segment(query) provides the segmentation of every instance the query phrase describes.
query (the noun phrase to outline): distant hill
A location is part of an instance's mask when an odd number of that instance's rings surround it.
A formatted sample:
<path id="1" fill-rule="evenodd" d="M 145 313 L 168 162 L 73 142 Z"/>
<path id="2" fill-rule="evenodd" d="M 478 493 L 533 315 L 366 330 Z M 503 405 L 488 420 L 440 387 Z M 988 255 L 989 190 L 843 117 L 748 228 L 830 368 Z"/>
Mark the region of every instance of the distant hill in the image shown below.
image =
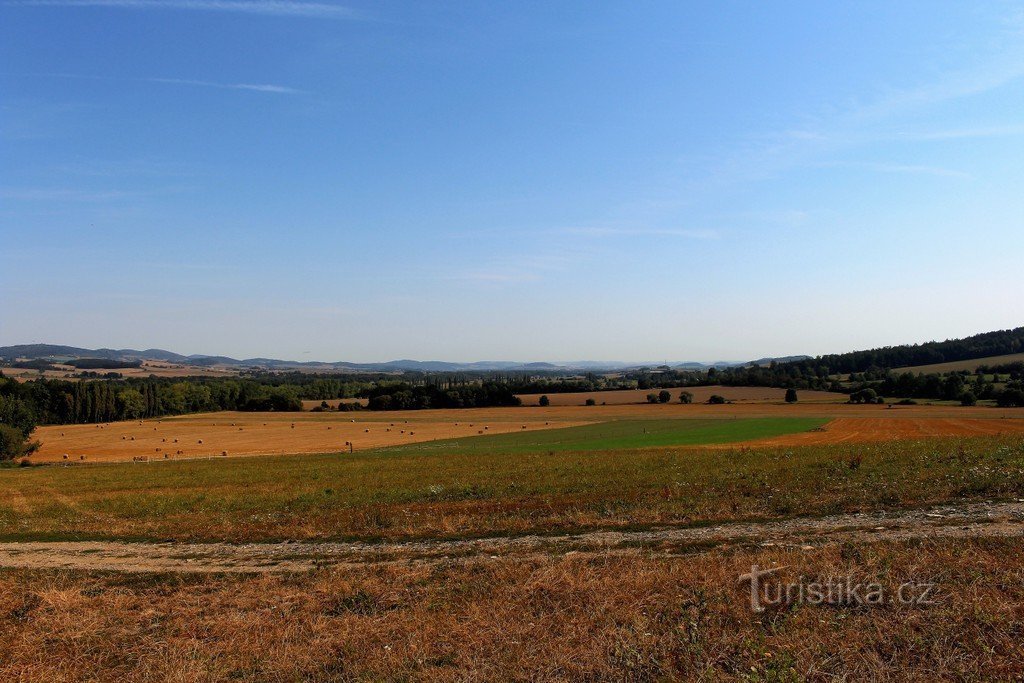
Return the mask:
<path id="1" fill-rule="evenodd" d="M 559 371 L 563 370 L 598 371 L 663 366 L 664 362 L 635 362 L 583 360 L 562 363 L 501 361 L 454 362 L 404 359 L 374 363 L 298 361 L 260 357 L 240 359 L 224 356 L 199 354 L 185 355 L 161 349 L 94 349 L 52 344 L 28 344 L 0 347 L 0 358 L 9 362 L 19 359 L 54 361 L 74 359 L 100 359 L 125 363 L 143 360 L 160 361 L 200 367 L 223 366 L 235 368 L 262 368 L 278 370 L 298 369 L 331 372 L 447 372 L 470 371 Z M 719 361 L 707 363 L 692 362 L 669 363 L 672 368 L 700 370 L 712 367 L 723 368 L 748 364 L 736 361 Z M 768 364 L 772 359 L 759 359 L 756 364 Z M 796 356 L 778 360 L 808 357 Z"/>

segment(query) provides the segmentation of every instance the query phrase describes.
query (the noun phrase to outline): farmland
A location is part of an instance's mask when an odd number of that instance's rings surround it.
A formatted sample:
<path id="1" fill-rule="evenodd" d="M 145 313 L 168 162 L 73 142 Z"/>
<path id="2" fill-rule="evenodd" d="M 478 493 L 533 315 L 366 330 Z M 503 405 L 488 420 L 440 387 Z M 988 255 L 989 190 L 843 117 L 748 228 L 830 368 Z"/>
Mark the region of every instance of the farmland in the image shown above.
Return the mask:
<path id="1" fill-rule="evenodd" d="M 599 392 L 613 400 L 586 406 L 586 395 L 569 396 L 563 405 L 439 410 L 265 413 L 223 412 L 105 424 L 46 426 L 36 431 L 44 446 L 32 459 L 52 466 L 0 469 L 0 596 L 0 678 L 135 680 L 176 677 L 188 680 L 508 679 L 571 680 L 897 678 L 923 656 L 942 663 L 927 679 L 976 679 L 1020 674 L 1021 576 L 1014 557 L 1024 549 L 1024 409 L 947 405 L 854 405 L 804 391 L 798 404 L 786 404 L 775 390 L 714 388 L 733 403 L 651 404 L 636 392 Z M 757 616 L 735 578 L 754 565 L 783 568 L 783 577 L 849 575 L 893 587 L 909 580 L 938 585 L 942 599 L 930 608 L 871 610 L 845 603 L 816 608 L 783 606 Z M 964 634 L 987 644 L 984 660 Z"/>
<path id="2" fill-rule="evenodd" d="M 654 421 L 671 427 L 658 442 L 652 433 L 639 440 L 610 441 L 602 447 L 684 446 L 743 442 L 748 445 L 823 444 L 846 441 L 862 442 L 904 438 L 1013 434 L 1024 428 L 1024 410 L 986 407 L 853 405 L 828 400 L 835 395 L 822 392 L 802 392 L 800 404 L 786 405 L 774 390 L 752 388 L 706 387 L 703 394 L 718 392 L 735 398 L 728 405 L 688 404 L 648 404 L 645 398 L 636 401 L 636 392 L 597 392 L 612 399 L 604 405 L 583 406 L 582 394 L 569 394 L 563 405 L 439 410 L 274 413 L 222 412 L 113 423 L 38 427 L 34 435 L 42 445 L 31 461 L 41 463 L 90 463 L 143 460 L 178 460 L 194 458 L 341 452 L 457 440 L 461 448 L 475 448 L 470 438 L 487 437 L 478 448 L 489 449 L 491 435 L 525 434 L 529 443 L 557 443 L 563 439 L 557 435 L 536 436 L 543 431 L 595 425 L 598 430 L 623 430 L 622 422 L 642 436 L 645 422 Z M 601 447 L 600 435 L 587 448 Z"/>

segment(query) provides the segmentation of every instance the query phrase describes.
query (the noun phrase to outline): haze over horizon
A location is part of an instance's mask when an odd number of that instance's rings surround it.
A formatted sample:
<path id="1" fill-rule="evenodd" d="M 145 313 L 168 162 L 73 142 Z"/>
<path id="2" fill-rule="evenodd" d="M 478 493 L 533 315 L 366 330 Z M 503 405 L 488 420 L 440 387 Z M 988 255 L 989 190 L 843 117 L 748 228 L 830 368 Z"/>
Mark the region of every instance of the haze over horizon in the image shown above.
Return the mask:
<path id="1" fill-rule="evenodd" d="M 827 353 L 951 338 L 1018 326 L 1024 321 L 1020 256 L 1024 251 L 1024 10 L 1011 3 L 820 3 L 608 6 L 579 2 L 501 6 L 467 4 L 284 2 L 261 0 L 0 0 L 0 245 L 0 345 L 40 343 L 300 360 L 375 362 L 404 358 L 447 361 L 716 360 Z"/>

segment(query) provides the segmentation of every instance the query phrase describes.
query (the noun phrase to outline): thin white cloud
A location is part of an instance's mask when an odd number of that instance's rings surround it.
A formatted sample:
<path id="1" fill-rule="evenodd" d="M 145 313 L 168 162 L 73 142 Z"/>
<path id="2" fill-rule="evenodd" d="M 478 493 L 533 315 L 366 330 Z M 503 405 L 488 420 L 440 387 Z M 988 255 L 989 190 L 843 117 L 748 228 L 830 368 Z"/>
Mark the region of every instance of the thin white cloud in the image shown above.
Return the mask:
<path id="1" fill-rule="evenodd" d="M 945 140 L 968 139 L 994 137 L 1007 137 L 1024 135 L 1024 124 L 1012 124 L 965 128 L 916 132 L 898 136 L 902 139 L 907 139 L 927 141 L 932 140 L 940 141 Z"/>
<path id="2" fill-rule="evenodd" d="M 138 10 L 183 10 L 217 12 L 228 12 L 274 16 L 337 19 L 351 19 L 358 18 L 356 12 L 350 8 L 332 3 L 277 0 L 24 0 L 10 4 L 34 6 L 87 7 L 105 7 Z"/>
<path id="3" fill-rule="evenodd" d="M 147 82 L 173 84 L 236 90 L 244 90 L 258 92 L 280 94 L 301 94 L 303 91 L 290 87 L 272 84 L 221 83 L 207 81 L 187 79 L 153 78 L 146 78 L 142 79 L 134 79 Z"/>
<path id="4" fill-rule="evenodd" d="M 607 236 L 662 236 L 679 237 L 695 239 L 715 239 L 719 237 L 718 231 L 712 230 L 680 229 L 607 227 L 597 226 L 567 227 L 561 231 L 568 234 L 596 237 Z"/>
<path id="5" fill-rule="evenodd" d="M 0 197 L 11 200 L 22 201 L 42 201 L 103 202 L 119 200 L 135 196 L 135 193 L 116 190 L 110 191 L 91 191 L 63 188 L 34 188 L 4 187 L 0 190 Z"/>
<path id="6" fill-rule="evenodd" d="M 127 77 L 66 73 L 43 73 L 39 74 L 26 74 L 35 77 L 101 81 L 123 81 L 190 86 L 232 90 L 239 90 L 275 94 L 303 94 L 305 91 L 290 87 L 276 84 L 228 83 L 194 79 L 151 77 Z"/>
<path id="7" fill-rule="evenodd" d="M 961 178 L 970 178 L 971 174 L 961 171 L 942 167 L 926 165 L 871 162 L 831 162 L 819 165 L 823 167 L 833 167 L 852 168 L 885 173 L 908 174 L 927 175 L 940 177 Z"/>

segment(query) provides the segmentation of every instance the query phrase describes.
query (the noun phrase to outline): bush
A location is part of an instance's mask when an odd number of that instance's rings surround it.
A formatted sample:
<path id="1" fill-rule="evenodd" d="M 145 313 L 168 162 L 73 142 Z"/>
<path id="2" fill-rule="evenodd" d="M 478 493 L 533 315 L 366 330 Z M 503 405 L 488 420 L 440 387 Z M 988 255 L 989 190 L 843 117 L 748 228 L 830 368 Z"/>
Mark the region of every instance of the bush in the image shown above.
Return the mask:
<path id="1" fill-rule="evenodd" d="M 715 404 L 717 405 L 724 404 L 728 401 L 722 396 L 718 395 L 712 395 L 707 402 L 709 404 Z"/>
<path id="2" fill-rule="evenodd" d="M 867 388 L 854 392 L 850 395 L 850 402 L 855 403 L 867 403 L 869 404 L 877 402 L 877 393 L 874 389 L 868 388 Z"/>
<path id="3" fill-rule="evenodd" d="M 596 405 L 596 401 L 592 398 L 588 398 L 587 400 L 586 398 L 585 405 L 588 406 L 594 406 Z"/>
<path id="4" fill-rule="evenodd" d="M 539 400 L 539 405 L 542 407 L 546 407 L 550 405 L 550 400 L 547 395 L 542 395 Z"/>
<path id="5" fill-rule="evenodd" d="M 790 388 L 786 390 L 785 397 L 785 402 L 790 403 L 796 403 L 798 400 L 797 392 L 794 388 Z"/>
<path id="6" fill-rule="evenodd" d="M 658 397 L 658 403 L 668 403 L 671 399 L 671 394 L 668 390 L 663 390 L 659 392 Z"/>
<path id="7" fill-rule="evenodd" d="M 966 406 L 974 406 L 977 402 L 977 398 L 973 392 L 969 391 L 966 391 L 960 395 L 960 399 L 961 405 Z"/>
<path id="8" fill-rule="evenodd" d="M 658 397 L 656 394 L 652 393 L 648 393 L 646 397 L 647 402 L 653 404 L 658 402 Z"/>
<path id="9" fill-rule="evenodd" d="M 693 400 L 693 394 L 688 391 L 682 391 L 679 396 L 679 402 L 683 404 L 691 404 Z"/>
<path id="10" fill-rule="evenodd" d="M 996 398 L 997 405 L 1001 407 L 1024 407 L 1024 391 L 1017 389 L 1006 389 L 998 394 Z"/>
<path id="11" fill-rule="evenodd" d="M 11 460 L 21 457 L 28 456 L 40 447 L 38 442 L 29 442 L 23 432 L 9 425 L 4 424 L 0 424 L 0 461 Z"/>

